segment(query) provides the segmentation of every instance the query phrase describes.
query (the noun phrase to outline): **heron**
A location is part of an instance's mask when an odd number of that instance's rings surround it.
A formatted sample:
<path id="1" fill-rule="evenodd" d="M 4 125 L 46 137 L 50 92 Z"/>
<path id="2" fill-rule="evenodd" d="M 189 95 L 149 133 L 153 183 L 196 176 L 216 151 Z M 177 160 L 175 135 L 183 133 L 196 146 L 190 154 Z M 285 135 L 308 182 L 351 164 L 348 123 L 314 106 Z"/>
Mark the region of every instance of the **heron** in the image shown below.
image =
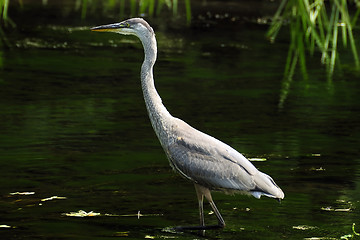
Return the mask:
<path id="1" fill-rule="evenodd" d="M 92 31 L 105 32 L 112 32 L 127 35 L 134 35 L 140 39 L 144 50 L 144 60 L 142 64 L 140 76 L 143 95 L 148 114 L 153 128 L 168 159 L 171 167 L 182 176 L 194 183 L 198 202 L 200 222 L 199 226 L 180 227 L 180 229 L 197 229 L 201 230 L 225 227 L 225 222 L 214 202 L 211 195 L 211 191 L 222 191 L 226 193 L 245 193 L 259 199 L 262 195 L 279 200 L 284 199 L 284 193 L 278 186 L 270 176 L 260 171 L 246 158 L 240 153 L 233 148 L 219 140 L 194 128 L 182 120 L 171 115 L 164 105 L 155 87 L 153 75 L 153 68 L 157 58 L 157 42 L 153 28 L 143 18 L 132 18 L 121 22 L 99 26 L 91 28 Z M 216 216 L 218 221 L 218 225 L 205 225 L 203 205 L 204 197 L 207 199 Z"/>

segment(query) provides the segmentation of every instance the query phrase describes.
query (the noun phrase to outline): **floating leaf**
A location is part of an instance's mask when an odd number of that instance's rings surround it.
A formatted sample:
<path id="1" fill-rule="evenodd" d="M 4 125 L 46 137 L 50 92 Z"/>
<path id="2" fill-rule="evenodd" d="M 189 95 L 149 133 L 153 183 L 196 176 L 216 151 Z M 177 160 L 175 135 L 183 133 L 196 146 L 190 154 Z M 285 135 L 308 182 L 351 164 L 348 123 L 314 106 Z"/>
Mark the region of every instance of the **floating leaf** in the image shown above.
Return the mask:
<path id="1" fill-rule="evenodd" d="M 325 171 L 325 169 L 321 167 L 317 168 L 313 167 L 309 169 L 311 170 L 309 171 Z"/>
<path id="2" fill-rule="evenodd" d="M 52 197 L 41 199 L 41 201 L 49 201 L 57 199 L 63 199 L 61 200 L 66 199 L 68 199 L 66 197 L 52 196 Z"/>
<path id="3" fill-rule="evenodd" d="M 311 156 L 316 157 L 320 157 L 322 155 L 319 153 L 312 153 Z"/>
<path id="4" fill-rule="evenodd" d="M 335 212 L 347 212 L 351 211 L 351 208 L 348 208 L 344 209 L 335 209 Z"/>
<path id="5" fill-rule="evenodd" d="M 341 208 L 335 209 L 331 207 L 323 207 L 320 209 L 324 211 L 328 211 L 343 212 L 350 212 L 351 210 L 351 208 Z"/>
<path id="6" fill-rule="evenodd" d="M 333 211 L 335 210 L 331 207 L 321 207 L 321 210 L 326 211 Z"/>
<path id="7" fill-rule="evenodd" d="M 14 228 L 14 227 L 7 225 L 0 225 L 0 228 Z"/>
<path id="8" fill-rule="evenodd" d="M 87 212 L 83 210 L 80 210 L 77 212 L 63 213 L 62 215 L 73 217 L 92 217 L 97 216 L 116 217 L 136 217 L 139 219 L 140 217 L 153 216 L 159 216 L 163 214 L 141 214 L 139 210 L 136 214 L 123 214 L 123 215 L 104 213 L 106 214 L 96 213 L 92 211 L 88 212 Z"/>
<path id="9" fill-rule="evenodd" d="M 353 237 L 353 235 L 349 234 L 345 235 L 344 235 L 339 238 L 341 239 L 352 239 Z"/>
<path id="10" fill-rule="evenodd" d="M 322 237 L 312 237 L 308 238 L 304 238 L 304 240 L 333 240 L 331 239 L 337 240 L 337 238 Z"/>
<path id="11" fill-rule="evenodd" d="M 34 192 L 12 192 L 14 193 L 10 193 L 10 195 L 32 195 L 36 193 Z"/>
<path id="12" fill-rule="evenodd" d="M 267 161 L 267 159 L 265 158 L 248 158 L 249 161 Z"/>
<path id="13" fill-rule="evenodd" d="M 299 226 L 295 226 L 291 227 L 294 229 L 301 230 L 309 230 L 317 228 L 317 227 L 305 225 L 297 225 Z"/>
<path id="14" fill-rule="evenodd" d="M 116 232 L 114 235 L 114 236 L 119 237 L 127 237 L 129 234 L 129 232 Z"/>
<path id="15" fill-rule="evenodd" d="M 88 212 L 81 210 L 80 210 L 77 212 L 64 213 L 65 216 L 76 217 L 91 217 L 98 216 L 102 215 L 100 213 L 96 213 L 92 211 Z"/>

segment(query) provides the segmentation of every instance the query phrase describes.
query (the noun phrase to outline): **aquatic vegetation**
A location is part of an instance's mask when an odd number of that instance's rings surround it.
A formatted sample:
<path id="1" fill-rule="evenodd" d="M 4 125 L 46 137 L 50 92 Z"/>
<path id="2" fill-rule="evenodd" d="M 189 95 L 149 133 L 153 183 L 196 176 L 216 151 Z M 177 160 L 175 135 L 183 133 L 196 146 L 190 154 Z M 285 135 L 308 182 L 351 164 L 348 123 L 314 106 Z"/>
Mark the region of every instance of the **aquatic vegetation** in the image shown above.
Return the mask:
<path id="1" fill-rule="evenodd" d="M 130 16 L 138 16 L 146 15 L 150 16 L 159 15 L 164 8 L 165 7 L 172 12 L 174 16 L 178 16 L 178 0 L 157 0 L 159 1 L 151 0 L 118 0 L 98 1 L 94 1 L 82 0 L 77 2 L 77 8 L 81 8 L 81 18 L 84 19 L 86 18 L 87 12 L 97 6 L 101 5 L 102 9 L 119 9 L 118 15 L 119 13 L 120 18 L 124 18 L 125 15 Z M 190 0 L 186 0 L 184 1 L 186 13 L 186 19 L 189 24 L 191 20 L 191 7 Z"/>
<path id="2" fill-rule="evenodd" d="M 171 11 L 174 18 L 184 14 L 187 24 L 190 24 L 191 20 L 191 0 L 183 0 L 185 13 L 179 14 L 178 8 L 179 6 L 178 0 L 109 0 L 105 1 L 99 0 L 75 0 L 71 7 L 75 12 L 79 13 L 79 18 L 85 20 L 88 14 L 96 15 L 100 12 L 108 16 L 117 16 L 121 19 L 127 16 L 137 16 L 150 17 L 157 16 L 167 11 Z M 12 28 L 16 27 L 16 23 L 8 16 L 8 12 L 10 1 L 8 0 L 0 0 L 0 38 L 4 46 L 11 47 L 12 45 L 8 40 L 4 29 L 11 27 Z M 22 0 L 18 0 L 17 6 L 12 6 L 22 8 L 24 4 Z M 45 7 L 49 5 L 48 0 L 42 0 L 42 6 Z"/>
<path id="3" fill-rule="evenodd" d="M 67 199 L 67 197 L 54 196 L 50 197 L 41 199 L 42 202 L 47 201 L 49 201 L 57 199 Z"/>
<path id="4" fill-rule="evenodd" d="M 291 227 L 294 229 L 301 230 L 310 230 L 318 228 L 317 227 L 305 225 L 297 225 L 299 226 L 295 226 Z"/>
<path id="5" fill-rule="evenodd" d="M 73 217 L 90 217 L 99 216 L 102 214 L 94 212 L 93 211 L 87 212 L 83 210 L 80 210 L 77 212 L 64 213 L 63 215 Z"/>
<path id="6" fill-rule="evenodd" d="M 0 22 L 1 20 L 0 29 L 0 37 L 3 41 L 4 43 L 6 40 L 5 35 L 2 28 L 3 23 L 6 21 L 7 17 L 8 1 L 9 0 L 4 0 L 0 1 Z"/>
<path id="7" fill-rule="evenodd" d="M 163 215 L 161 214 L 141 214 L 139 210 L 136 214 L 120 214 L 122 215 L 117 214 L 99 213 L 92 211 L 87 212 L 83 210 L 78 210 L 80 211 L 67 213 L 62 213 L 62 215 L 69 217 L 96 217 L 100 216 L 104 217 L 135 217 L 138 219 L 140 219 L 140 217 L 159 216 Z"/>
<path id="8" fill-rule="evenodd" d="M 0 225 L 0 229 L 3 228 L 4 229 L 15 228 L 15 227 L 4 224 L 2 225 Z"/>
<path id="9" fill-rule="evenodd" d="M 10 193 L 10 195 L 32 195 L 36 193 L 34 192 L 12 192 L 14 193 Z"/>
<path id="10" fill-rule="evenodd" d="M 273 42 L 276 38 L 280 30 L 283 25 L 288 25 L 290 30 L 290 44 L 284 74 L 283 88 L 278 107 L 282 107 L 287 96 L 297 66 L 299 65 L 302 76 L 304 80 L 308 79 L 306 63 L 307 50 L 312 56 L 319 50 L 321 54 L 321 62 L 326 68 L 328 81 L 331 83 L 336 64 L 340 69 L 338 53 L 338 44 L 341 39 L 344 48 L 350 47 L 353 55 L 354 63 L 356 71 L 360 69 L 360 63 L 353 33 L 353 27 L 356 22 L 360 11 L 359 7 L 351 21 L 348 5 L 346 0 L 334 0 L 327 3 L 323 0 L 305 0 L 299 1 L 291 0 L 289 1 L 283 0 L 273 18 L 273 22 L 266 36 Z M 357 1 L 358 6 L 360 1 Z"/>
<path id="11" fill-rule="evenodd" d="M 7 12 L 8 12 L 9 0 L 1 0 L 0 3 L 0 10 L 1 22 L 2 24 L 7 22 L 8 21 L 8 17 Z"/>
<path id="12" fill-rule="evenodd" d="M 16 26 L 15 22 L 11 20 L 12 19 L 8 17 L 9 0 L 0 0 L 0 38 L 4 45 L 6 46 L 10 46 L 10 43 L 6 37 L 6 36 L 3 29 L 5 27 L 14 27 Z M 22 0 L 19 0 L 20 7 L 22 4 Z"/>
<path id="13" fill-rule="evenodd" d="M 356 232 L 355 229 L 355 223 L 353 223 L 352 228 L 352 232 L 353 233 L 349 234 L 343 236 L 342 235 L 340 239 L 350 240 L 353 239 L 360 239 L 360 233 Z"/>
<path id="14" fill-rule="evenodd" d="M 8 26 L 13 27 L 17 26 L 16 25 L 14 21 L 8 16 L 8 12 L 10 1 L 8 0 L 0 0 L 0 30 L 2 31 L 1 29 L 3 26 L 8 27 Z M 22 0 L 19 0 L 19 6 L 22 6 Z"/>

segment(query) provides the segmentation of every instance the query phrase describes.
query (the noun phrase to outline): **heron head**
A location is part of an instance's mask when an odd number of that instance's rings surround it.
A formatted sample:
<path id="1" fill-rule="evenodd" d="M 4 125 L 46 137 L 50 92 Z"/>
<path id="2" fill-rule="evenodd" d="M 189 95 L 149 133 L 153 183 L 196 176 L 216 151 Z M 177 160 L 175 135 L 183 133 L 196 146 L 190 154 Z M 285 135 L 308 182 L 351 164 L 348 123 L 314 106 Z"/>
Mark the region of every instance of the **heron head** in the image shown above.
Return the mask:
<path id="1" fill-rule="evenodd" d="M 144 19 L 140 18 L 133 18 L 117 23 L 99 26 L 91 28 L 92 31 L 105 32 L 113 32 L 125 35 L 134 35 L 140 37 L 149 34 L 149 32 L 152 36 L 154 33 L 153 29 L 151 27 Z"/>

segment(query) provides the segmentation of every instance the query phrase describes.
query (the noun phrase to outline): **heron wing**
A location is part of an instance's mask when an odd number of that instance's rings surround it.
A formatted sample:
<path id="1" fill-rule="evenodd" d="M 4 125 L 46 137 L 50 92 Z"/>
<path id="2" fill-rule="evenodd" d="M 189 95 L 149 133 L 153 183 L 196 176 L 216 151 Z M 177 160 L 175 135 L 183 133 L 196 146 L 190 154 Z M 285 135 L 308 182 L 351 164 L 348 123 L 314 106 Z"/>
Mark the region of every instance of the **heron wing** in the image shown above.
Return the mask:
<path id="1" fill-rule="evenodd" d="M 191 131 L 182 131 L 183 134 L 177 137 L 174 142 L 169 145 L 166 150 L 170 162 L 174 169 L 187 178 L 191 179 L 197 183 L 212 189 L 222 189 L 248 191 L 255 189 L 256 185 L 254 179 L 254 175 L 258 174 L 258 170 L 244 157 L 234 149 L 222 142 L 208 135 L 194 129 Z"/>

